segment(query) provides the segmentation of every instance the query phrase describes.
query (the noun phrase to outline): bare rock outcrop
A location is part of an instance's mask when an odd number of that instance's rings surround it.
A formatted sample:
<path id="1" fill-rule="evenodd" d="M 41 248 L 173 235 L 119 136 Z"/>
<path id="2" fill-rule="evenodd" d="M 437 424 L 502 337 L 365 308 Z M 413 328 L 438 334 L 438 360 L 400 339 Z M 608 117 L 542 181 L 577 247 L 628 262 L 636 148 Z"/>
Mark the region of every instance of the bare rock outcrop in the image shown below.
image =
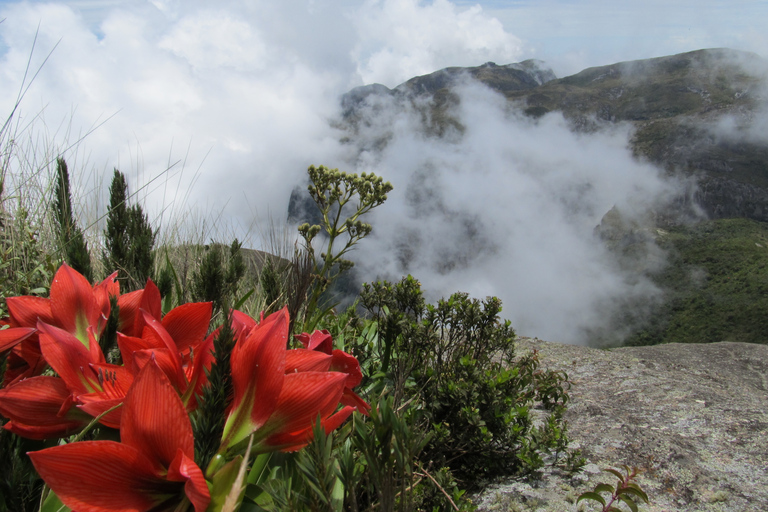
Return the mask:
<path id="1" fill-rule="evenodd" d="M 518 352 L 538 350 L 543 366 L 567 372 L 573 384 L 567 417 L 572 438 L 581 449 L 588 462 L 583 471 L 574 475 L 551 468 L 546 470 L 540 479 L 517 479 L 490 486 L 476 498 L 480 510 L 525 511 L 559 511 L 596 510 L 595 504 L 575 503 L 576 496 L 601 482 L 614 483 L 615 478 L 600 470 L 605 467 L 634 466 L 642 471 L 638 481 L 648 494 L 652 504 L 640 506 L 641 511 L 655 512 L 768 511 L 768 346 L 742 343 L 674 344 L 604 350 L 546 342 L 535 339 L 520 339 Z"/>

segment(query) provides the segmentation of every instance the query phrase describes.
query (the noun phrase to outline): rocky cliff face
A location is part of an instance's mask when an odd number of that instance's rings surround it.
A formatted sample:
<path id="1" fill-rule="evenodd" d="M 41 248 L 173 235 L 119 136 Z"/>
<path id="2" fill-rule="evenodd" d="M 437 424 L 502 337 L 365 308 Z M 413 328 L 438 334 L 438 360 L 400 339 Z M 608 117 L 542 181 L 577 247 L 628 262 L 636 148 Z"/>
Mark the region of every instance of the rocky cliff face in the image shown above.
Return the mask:
<path id="1" fill-rule="evenodd" d="M 756 512 L 768 509 L 768 375 L 768 346 L 741 343 L 677 344 L 604 350 L 546 342 L 535 339 L 521 339 L 518 346 L 521 352 L 538 350 L 543 366 L 567 372 L 573 383 L 567 417 L 572 438 L 589 462 L 582 472 L 574 475 L 548 469 L 541 479 L 511 480 L 488 487 L 476 500 L 481 511 L 549 511 L 592 510 L 583 501 L 576 507 L 575 500 L 582 492 L 593 489 L 598 482 L 615 483 L 610 475 L 600 470 L 606 467 L 634 466 L 643 471 L 638 481 L 648 494 L 651 504 L 641 506 L 640 510 L 650 512 L 720 512 L 725 511 Z"/>

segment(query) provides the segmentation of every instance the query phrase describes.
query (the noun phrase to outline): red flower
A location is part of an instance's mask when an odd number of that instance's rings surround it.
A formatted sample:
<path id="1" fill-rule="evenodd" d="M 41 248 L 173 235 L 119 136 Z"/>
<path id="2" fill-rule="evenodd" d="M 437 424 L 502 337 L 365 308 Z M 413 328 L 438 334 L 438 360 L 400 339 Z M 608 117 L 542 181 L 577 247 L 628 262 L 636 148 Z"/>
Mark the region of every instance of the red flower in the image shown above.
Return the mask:
<path id="1" fill-rule="evenodd" d="M 119 296 L 119 285 L 115 280 L 116 272 L 103 281 L 93 286 L 79 273 L 64 263 L 55 274 L 50 291 L 50 299 L 31 296 L 11 297 L 6 299 L 9 312 L 9 323 L 11 327 L 36 329 L 39 321 L 63 329 L 77 338 L 87 348 L 90 342 L 87 329 L 91 328 L 97 340 L 104 330 L 110 311 L 109 295 Z M 29 377 L 40 374 L 46 366 L 39 348 L 38 336 L 35 332 L 15 347 L 12 353 L 11 363 L 4 378 L 4 385 Z"/>
<path id="2" fill-rule="evenodd" d="M 0 414 L 10 419 L 4 426 L 5 429 L 27 438 L 40 440 L 67 436 L 77 432 L 87 425 L 93 419 L 73 406 L 72 395 L 62 379 L 51 376 L 38 376 L 22 380 L 6 389 L 0 389 Z"/>
<path id="3" fill-rule="evenodd" d="M 198 407 L 195 397 L 200 395 L 207 380 L 207 373 L 213 361 L 213 335 L 206 336 L 212 313 L 212 302 L 185 304 L 173 309 L 161 321 L 140 308 L 135 325 L 142 324 L 141 337 L 118 334 L 118 342 L 125 366 L 136 374 L 150 359 L 154 359 L 178 391 L 189 412 Z"/>
<path id="4" fill-rule="evenodd" d="M 331 371 L 347 373 L 347 377 L 341 403 L 345 405 L 356 407 L 360 412 L 367 416 L 370 410 L 370 405 L 354 392 L 353 388 L 359 385 L 362 380 L 362 373 L 359 363 L 355 357 L 341 350 L 333 350 L 333 340 L 328 330 L 316 330 L 311 334 L 303 333 L 295 336 L 306 348 L 288 351 L 288 358 L 286 364 L 286 373 L 297 371 Z"/>
<path id="5" fill-rule="evenodd" d="M 121 443 L 110 441 L 85 441 L 53 447 L 28 454 L 39 474 L 65 505 L 80 512 L 154 511 L 167 510 L 181 511 L 194 508 L 195 512 L 204 512 L 210 501 L 210 494 L 203 473 L 194 461 L 194 442 L 191 424 L 184 406 L 170 382 L 155 363 L 146 364 L 134 382 L 125 400 L 121 429 Z"/>
<path id="6" fill-rule="evenodd" d="M 10 421 L 3 427 L 22 436 L 37 439 L 66 436 L 87 424 L 91 420 L 75 408 L 84 396 L 91 397 L 85 411 L 94 417 L 121 402 L 134 378 L 124 367 L 107 364 L 90 327 L 85 331 L 90 341 L 87 346 L 67 331 L 44 323 L 40 321 L 37 328 L 41 353 L 60 377 L 39 376 L 20 380 L 0 391 L 0 410 Z M 119 428 L 120 408 L 101 419 L 102 423 L 113 428 Z M 95 405 L 89 402 L 101 402 Z"/>
<path id="7" fill-rule="evenodd" d="M 275 450 L 295 450 L 304 446 L 311 440 L 313 423 L 319 415 L 327 431 L 336 428 L 354 410 L 350 406 L 335 414 L 345 386 L 347 375 L 340 372 L 316 371 L 304 371 L 286 374 L 286 348 L 289 320 L 286 308 L 269 316 L 238 339 L 231 355 L 233 400 L 224 429 L 222 451 L 237 452 L 245 443 L 250 434 L 254 433 L 253 453 L 257 453 Z"/>

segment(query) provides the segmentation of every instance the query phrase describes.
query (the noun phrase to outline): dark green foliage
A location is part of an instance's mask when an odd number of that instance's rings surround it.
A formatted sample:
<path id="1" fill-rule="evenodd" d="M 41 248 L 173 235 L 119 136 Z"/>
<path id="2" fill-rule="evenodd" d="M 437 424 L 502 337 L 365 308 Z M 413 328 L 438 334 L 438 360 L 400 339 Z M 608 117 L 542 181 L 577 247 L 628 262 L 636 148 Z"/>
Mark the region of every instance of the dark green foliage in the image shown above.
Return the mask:
<path id="1" fill-rule="evenodd" d="M 116 296 L 110 296 L 110 313 L 105 328 L 98 341 L 103 354 L 104 354 L 110 364 L 121 365 L 121 356 L 117 346 L 117 334 L 119 323 L 119 310 L 118 301 Z"/>
<path id="2" fill-rule="evenodd" d="M 191 417 L 192 421 L 195 443 L 195 458 L 199 467 L 206 468 L 216 453 L 220 444 L 226 417 L 225 411 L 232 393 L 231 371 L 230 358 L 235 343 L 234 334 L 231 328 L 231 319 L 227 318 L 214 338 L 214 352 L 215 360 L 212 364 L 208 376 L 208 383 L 203 390 L 200 406 Z"/>
<path id="3" fill-rule="evenodd" d="M 373 314 L 379 326 L 379 336 L 375 347 L 356 345 L 355 351 L 369 376 L 379 371 L 387 375 L 395 397 L 403 401 L 416 399 L 420 401 L 433 432 L 420 459 L 431 461 L 439 467 L 447 466 L 461 479 L 471 483 L 495 475 L 535 470 L 543 463 L 541 455 L 562 449 L 565 430 L 561 415 L 555 412 L 567 402 L 567 376 L 540 369 L 537 357 L 532 355 L 514 359 L 514 332 L 508 321 L 500 321 L 501 302 L 492 296 L 482 301 L 457 293 L 432 305 L 425 304 L 418 281 L 409 276 L 396 284 L 381 282 L 365 286 L 361 296 L 361 304 Z M 549 435 L 533 427 L 530 410 L 535 404 L 539 404 L 554 415 Z"/>
<path id="4" fill-rule="evenodd" d="M 128 191 L 125 176 L 115 168 L 110 190 L 110 203 L 107 218 L 107 226 L 104 233 L 106 250 L 103 257 L 105 266 L 109 273 L 116 269 L 120 272 L 119 277 L 128 291 L 142 288 L 145 284 L 147 279 L 151 277 L 154 266 L 153 250 L 156 235 L 140 205 L 128 206 Z"/>
<path id="5" fill-rule="evenodd" d="M 649 323 L 625 341 L 630 345 L 642 345 L 677 342 L 688 343 L 700 343 L 724 341 L 766 343 L 768 339 L 768 224 L 744 219 L 722 219 L 672 228 L 656 242 L 668 253 L 668 266 L 661 272 L 650 277 L 665 291 L 665 302 L 651 312 Z"/>
<path id="6" fill-rule="evenodd" d="M 218 244 L 207 245 L 205 254 L 198 269 L 193 275 L 191 286 L 193 301 L 213 301 L 214 311 L 225 312 L 224 303 L 233 304 L 241 280 L 245 273 L 246 267 L 242 256 L 240 243 L 236 238 L 230 246 L 226 256 L 224 255 L 222 246 Z"/>
<path id="7" fill-rule="evenodd" d="M 282 294 L 280 276 L 271 258 L 267 257 L 263 266 L 259 278 L 262 294 L 265 304 L 264 311 L 265 315 L 269 314 L 279 309 L 279 300 Z"/>
<path id="8" fill-rule="evenodd" d="M 108 272 L 119 269 L 123 269 L 121 277 L 125 278 L 130 244 L 128 239 L 129 235 L 129 225 L 127 187 L 125 176 L 115 168 L 110 188 L 110 200 L 106 228 L 104 233 L 106 251 L 104 255 L 104 263 Z"/>
<path id="9" fill-rule="evenodd" d="M 236 239 L 234 239 L 229 248 L 229 259 L 224 279 L 228 292 L 234 295 L 237 291 L 239 283 L 245 274 L 246 267 L 242 252 L 242 244 Z"/>
<path id="10" fill-rule="evenodd" d="M 129 208 L 128 212 L 129 222 L 130 254 L 129 262 L 131 270 L 131 280 L 136 288 L 140 288 L 144 286 L 147 279 L 151 277 L 154 266 L 154 258 L 152 252 L 155 240 L 155 236 L 148 218 L 144 213 L 140 205 L 136 204 Z"/>
<path id="11" fill-rule="evenodd" d="M 43 485 L 42 480 L 38 477 L 26 452 L 40 449 L 44 447 L 43 442 L 26 440 L 4 429 L 0 429 L 0 512 L 32 512 L 38 510 L 39 498 Z"/>
<path id="12" fill-rule="evenodd" d="M 420 424 L 420 420 L 416 417 L 420 413 L 412 406 L 396 412 L 392 396 L 373 403 L 370 418 L 356 417 L 354 421 L 354 431 L 351 438 L 354 446 L 361 454 L 366 463 L 362 475 L 357 479 L 363 484 L 363 488 L 358 490 L 357 502 L 362 506 L 372 507 L 374 503 L 383 511 L 414 510 L 415 493 L 409 491 L 416 485 L 415 464 L 419 455 L 430 436 Z"/>
<path id="13" fill-rule="evenodd" d="M 214 303 L 214 308 L 221 311 L 224 297 L 224 273 L 222 253 L 220 247 L 215 245 L 208 246 L 198 269 L 193 275 L 192 282 L 192 296 L 194 301 L 209 301 Z"/>
<path id="14" fill-rule="evenodd" d="M 166 262 L 158 275 L 156 284 L 163 299 L 172 295 L 174 284 L 174 272 L 169 262 Z"/>
<path id="15" fill-rule="evenodd" d="M 70 180 L 67 165 L 64 159 L 59 157 L 57 161 L 56 183 L 55 183 L 53 212 L 58 231 L 59 242 L 64 260 L 74 269 L 86 277 L 90 283 L 93 279 L 90 258 L 87 245 L 82 231 L 78 226 L 74 218 L 70 188 Z"/>

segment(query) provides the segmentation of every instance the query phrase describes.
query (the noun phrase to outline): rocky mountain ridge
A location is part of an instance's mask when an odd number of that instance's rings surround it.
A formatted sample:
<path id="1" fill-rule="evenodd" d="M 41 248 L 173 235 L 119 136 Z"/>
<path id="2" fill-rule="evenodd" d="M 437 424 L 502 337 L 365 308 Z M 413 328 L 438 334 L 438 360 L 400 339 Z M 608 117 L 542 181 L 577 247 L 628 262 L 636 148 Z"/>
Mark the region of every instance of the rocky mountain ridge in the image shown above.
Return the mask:
<path id="1" fill-rule="evenodd" d="M 709 218 L 744 217 L 768 222 L 768 135 L 759 130 L 768 110 L 768 61 L 754 54 L 730 49 L 707 49 L 676 55 L 589 68 L 568 77 L 558 78 L 541 62 L 532 60 L 501 66 L 491 63 L 469 68 L 448 68 L 409 80 L 393 89 L 377 84 L 354 89 L 342 97 L 345 121 L 354 129 L 357 109 L 373 96 L 392 97 L 404 102 L 426 97 L 432 98 L 431 130 L 439 134 L 448 126 L 458 126 L 448 113 L 450 106 L 460 100 L 450 90 L 460 79 L 470 77 L 500 93 L 514 106 L 534 118 L 560 111 L 576 131 L 591 131 L 607 124 L 630 123 L 634 128 L 632 148 L 637 157 L 651 161 L 672 174 L 695 177 L 698 183 L 694 199 Z"/>

